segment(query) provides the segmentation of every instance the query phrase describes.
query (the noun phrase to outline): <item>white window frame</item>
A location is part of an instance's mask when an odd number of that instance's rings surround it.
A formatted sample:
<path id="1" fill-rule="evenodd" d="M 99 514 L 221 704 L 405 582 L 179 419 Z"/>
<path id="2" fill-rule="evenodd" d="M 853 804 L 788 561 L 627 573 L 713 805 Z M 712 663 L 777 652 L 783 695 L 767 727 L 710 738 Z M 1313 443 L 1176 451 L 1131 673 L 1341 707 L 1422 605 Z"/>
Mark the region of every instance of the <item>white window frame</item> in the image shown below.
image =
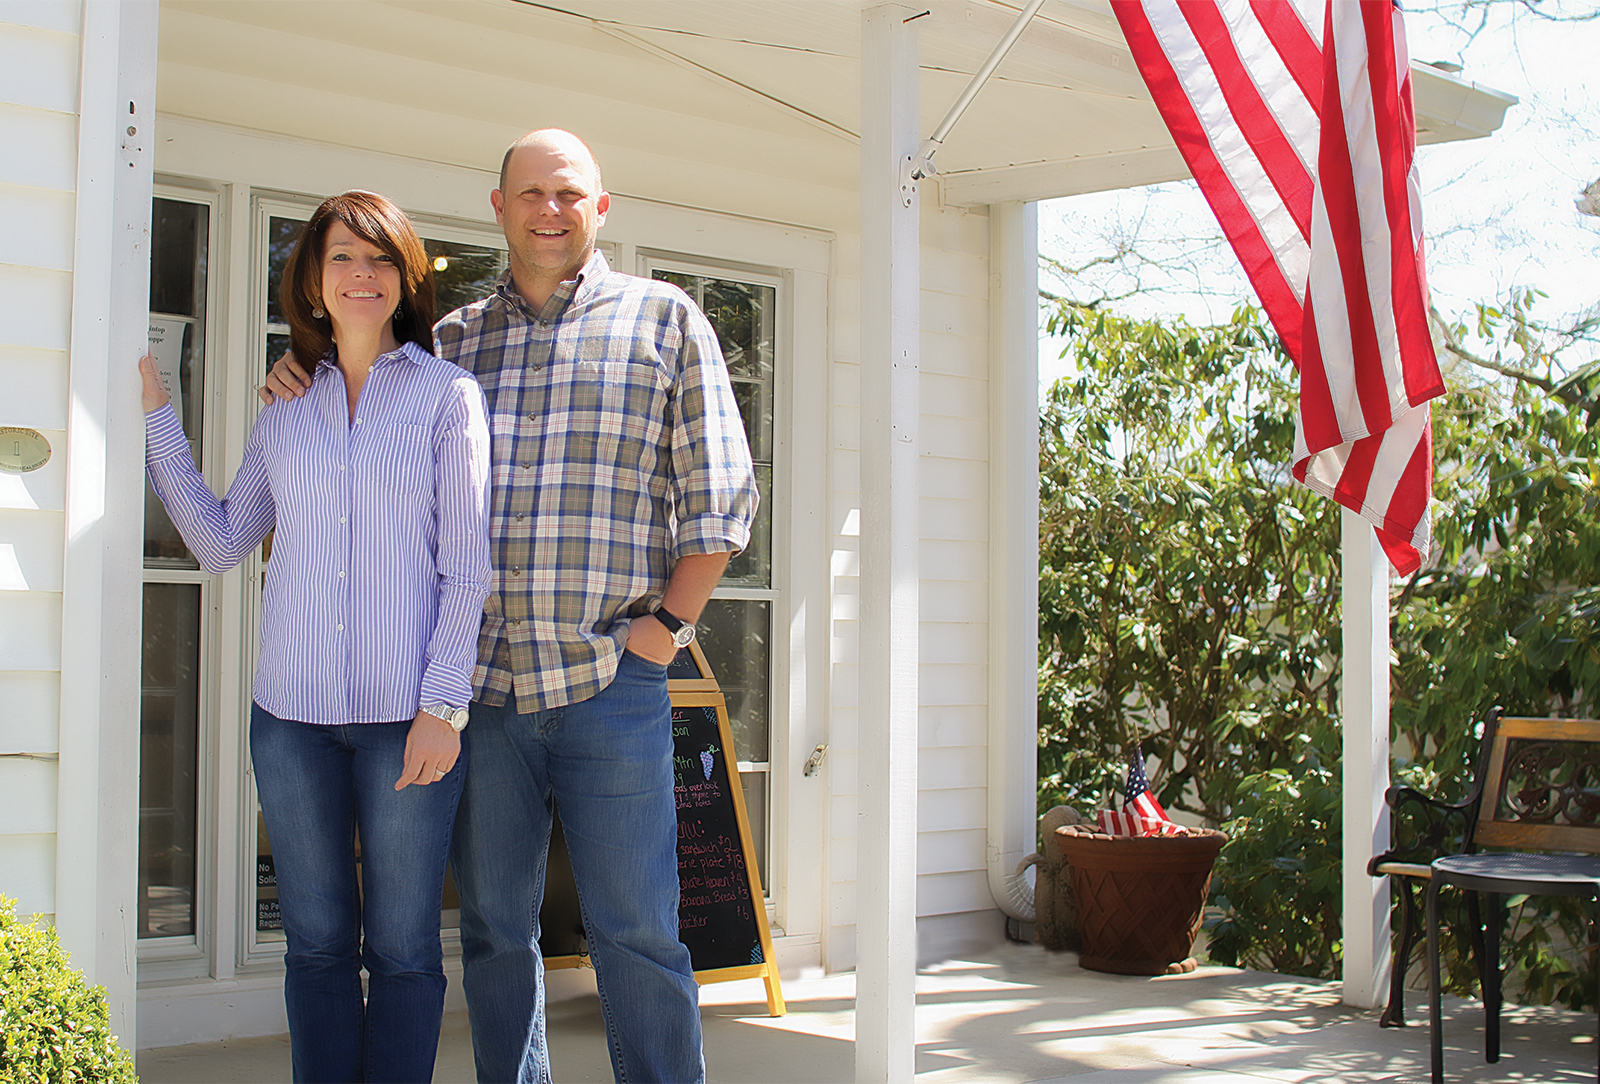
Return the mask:
<path id="1" fill-rule="evenodd" d="M 217 929 L 218 823 L 214 810 L 218 785 L 217 739 L 220 725 L 217 676 L 221 634 L 218 606 L 219 579 L 201 569 L 151 568 L 141 558 L 142 584 L 191 584 L 199 587 L 200 609 L 196 757 L 194 933 L 182 936 L 137 938 L 138 981 L 156 981 L 206 976 Z M 206 334 L 199 358 L 203 371 L 199 467 L 215 491 L 221 471 L 221 386 L 227 376 L 217 365 L 218 347 L 224 335 L 220 302 L 227 278 L 219 254 L 226 251 L 222 187 L 199 181 L 157 175 L 152 197 L 195 204 L 207 207 Z"/>

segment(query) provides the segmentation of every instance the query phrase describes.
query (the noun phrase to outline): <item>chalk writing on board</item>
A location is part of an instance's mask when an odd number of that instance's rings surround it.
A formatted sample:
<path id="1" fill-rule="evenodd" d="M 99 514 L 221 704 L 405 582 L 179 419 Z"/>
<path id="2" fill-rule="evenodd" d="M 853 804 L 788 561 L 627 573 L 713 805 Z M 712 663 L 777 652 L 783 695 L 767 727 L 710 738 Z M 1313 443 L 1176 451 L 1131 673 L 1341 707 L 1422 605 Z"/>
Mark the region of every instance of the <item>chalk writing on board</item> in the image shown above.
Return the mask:
<path id="1" fill-rule="evenodd" d="M 705 706 L 673 707 L 675 794 L 678 816 L 678 846 L 680 889 L 680 939 L 690 948 L 696 971 L 762 962 L 761 939 L 754 908 L 762 904 L 754 899 L 715 707 Z"/>

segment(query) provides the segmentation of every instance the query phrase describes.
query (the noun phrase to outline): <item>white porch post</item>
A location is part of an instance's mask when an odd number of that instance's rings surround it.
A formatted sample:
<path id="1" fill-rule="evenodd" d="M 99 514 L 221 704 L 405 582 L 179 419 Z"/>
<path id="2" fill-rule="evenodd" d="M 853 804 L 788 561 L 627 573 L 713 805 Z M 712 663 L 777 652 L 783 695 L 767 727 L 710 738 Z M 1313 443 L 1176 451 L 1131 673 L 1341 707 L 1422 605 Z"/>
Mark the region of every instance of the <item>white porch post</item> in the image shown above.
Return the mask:
<path id="1" fill-rule="evenodd" d="M 860 690 L 856 929 L 858 946 L 855 1069 L 858 1082 L 911 1081 L 914 1075 L 915 1023 L 919 568 L 918 459 L 919 385 L 919 205 L 915 193 L 902 192 L 902 167 L 918 146 L 918 65 L 916 9 L 885 4 L 863 11 L 861 54 L 861 429 Z"/>
<path id="2" fill-rule="evenodd" d="M 150 239 L 158 12 L 155 0 L 128 3 L 88 0 L 83 7 L 67 437 L 57 829 L 56 928 L 76 967 L 107 990 L 112 1029 L 129 1048 L 135 1044 L 140 625 L 142 609 L 143 425 L 135 363 L 148 346 Z"/>
<path id="3" fill-rule="evenodd" d="M 1035 849 L 1037 771 L 1039 383 L 1039 324 L 1037 203 L 1007 202 L 989 206 L 990 253 L 989 572 L 988 744 L 986 856 L 990 891 L 1003 910 L 1031 912 L 1031 892 L 1012 875 L 1020 860 Z"/>
<path id="4" fill-rule="evenodd" d="M 1342 680 L 1343 745 L 1343 928 L 1342 1001 L 1365 1009 L 1378 1005 L 1387 984 L 1390 956 L 1389 887 L 1387 881 L 1367 875 L 1366 862 L 1389 845 L 1389 818 L 1383 795 L 1388 785 L 1390 637 L 1389 630 L 1388 563 L 1370 524 L 1349 510 L 1341 508 L 1343 603 L 1342 611 L 1343 655 Z"/>

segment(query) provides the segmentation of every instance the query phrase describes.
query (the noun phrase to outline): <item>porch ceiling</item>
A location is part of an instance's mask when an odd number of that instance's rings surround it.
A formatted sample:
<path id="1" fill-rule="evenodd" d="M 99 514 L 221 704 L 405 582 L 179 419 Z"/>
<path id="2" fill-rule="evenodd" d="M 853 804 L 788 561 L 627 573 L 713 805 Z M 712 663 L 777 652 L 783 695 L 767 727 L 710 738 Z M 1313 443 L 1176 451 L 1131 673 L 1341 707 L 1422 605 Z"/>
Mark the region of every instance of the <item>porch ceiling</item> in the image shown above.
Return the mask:
<path id="1" fill-rule="evenodd" d="M 596 147 L 612 191 L 830 226 L 833 212 L 803 213 L 810 200 L 834 201 L 856 187 L 860 117 L 858 68 L 860 12 L 876 0 L 351 0 L 333 5 L 317 0 L 162 0 L 158 106 L 161 111 L 318 141 L 489 169 L 510 139 L 531 127 L 557 125 L 580 132 Z M 937 156 L 945 201 L 958 204 L 1051 197 L 1187 176 L 1133 64 L 1107 2 L 1048 0 Z M 930 132 L 1014 19 L 1021 0 L 921 0 L 922 129 Z M 1432 142 L 1483 136 L 1498 127 L 1511 98 L 1420 65 L 1415 68 L 1420 140 Z"/>

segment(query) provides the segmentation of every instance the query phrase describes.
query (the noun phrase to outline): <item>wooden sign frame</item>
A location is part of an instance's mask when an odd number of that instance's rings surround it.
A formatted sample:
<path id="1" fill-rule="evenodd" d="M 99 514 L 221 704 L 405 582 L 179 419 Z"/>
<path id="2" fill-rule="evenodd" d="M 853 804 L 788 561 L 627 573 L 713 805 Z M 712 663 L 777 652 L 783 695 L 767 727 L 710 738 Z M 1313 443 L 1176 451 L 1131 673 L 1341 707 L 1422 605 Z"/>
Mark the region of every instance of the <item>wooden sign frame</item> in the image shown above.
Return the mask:
<path id="1" fill-rule="evenodd" d="M 731 728 L 724 698 L 698 643 L 692 642 L 687 649 L 699 674 L 695 677 L 671 677 L 668 682 L 672 708 L 715 708 L 720 759 L 727 781 L 742 854 L 752 913 L 761 951 L 762 963 L 695 970 L 695 979 L 702 984 L 760 977 L 764 982 L 769 1015 L 776 1017 L 786 1013 L 752 836 L 734 750 Z M 552 969 L 594 966 L 586 954 L 545 956 L 545 968 Z M 672 669 L 678 671 L 685 669 L 679 661 Z M 553 847 L 550 862 L 559 860 Z M 548 866 L 546 892 L 549 897 Z"/>

